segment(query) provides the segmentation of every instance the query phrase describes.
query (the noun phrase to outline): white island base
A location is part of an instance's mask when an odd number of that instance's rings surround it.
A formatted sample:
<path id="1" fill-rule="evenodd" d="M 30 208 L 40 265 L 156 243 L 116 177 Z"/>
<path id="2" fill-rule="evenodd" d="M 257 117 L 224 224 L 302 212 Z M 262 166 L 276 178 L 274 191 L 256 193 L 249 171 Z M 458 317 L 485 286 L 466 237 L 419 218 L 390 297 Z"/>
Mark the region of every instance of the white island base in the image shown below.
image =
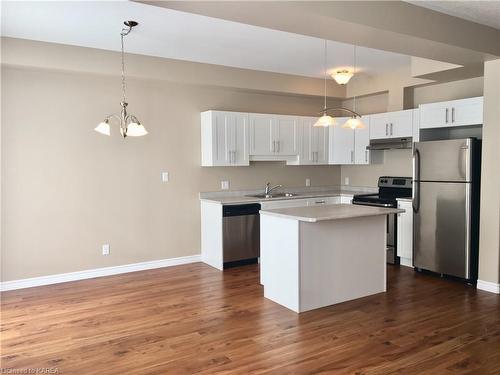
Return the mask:
<path id="1" fill-rule="evenodd" d="M 386 209 L 348 205 L 333 205 L 329 206 L 274 210 L 262 210 L 260 215 L 261 235 L 261 283 L 264 287 L 264 296 L 269 299 L 298 313 L 386 291 L 386 215 L 403 211 L 395 209 Z"/>

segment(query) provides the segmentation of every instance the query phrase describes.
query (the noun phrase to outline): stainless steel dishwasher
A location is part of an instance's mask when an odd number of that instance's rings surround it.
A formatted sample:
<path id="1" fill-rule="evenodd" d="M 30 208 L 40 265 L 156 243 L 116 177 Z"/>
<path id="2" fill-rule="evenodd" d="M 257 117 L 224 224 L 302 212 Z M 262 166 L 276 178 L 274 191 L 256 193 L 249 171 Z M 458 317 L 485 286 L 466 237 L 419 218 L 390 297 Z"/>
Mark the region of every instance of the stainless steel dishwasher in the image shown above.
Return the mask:
<path id="1" fill-rule="evenodd" d="M 232 267 L 245 264 L 256 263 L 260 254 L 260 221 L 259 216 L 260 204 L 244 204 L 240 205 L 227 205 L 223 206 L 223 258 L 224 268 Z"/>

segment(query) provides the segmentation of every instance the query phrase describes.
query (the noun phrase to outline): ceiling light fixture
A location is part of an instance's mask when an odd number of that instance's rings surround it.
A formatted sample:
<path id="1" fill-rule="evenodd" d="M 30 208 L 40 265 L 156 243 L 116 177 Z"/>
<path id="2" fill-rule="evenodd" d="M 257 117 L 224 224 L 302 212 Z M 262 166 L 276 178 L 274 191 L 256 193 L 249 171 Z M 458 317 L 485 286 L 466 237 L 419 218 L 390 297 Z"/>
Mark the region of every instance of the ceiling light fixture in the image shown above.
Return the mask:
<path id="1" fill-rule="evenodd" d="M 364 129 L 365 127 L 364 123 L 362 122 L 361 117 L 360 115 L 356 113 L 356 96 L 354 96 L 353 99 L 353 110 L 351 111 L 354 115 L 347 121 L 342 125 L 342 128 L 352 129 L 353 130 L 360 129 Z M 354 61 L 353 76 L 356 71 L 356 65 L 357 49 L 355 45 L 354 48 L 354 57 L 353 59 Z"/>
<path id="2" fill-rule="evenodd" d="M 328 111 L 332 111 L 347 112 L 353 117 L 345 123 L 342 127 L 346 127 L 346 125 L 349 121 L 355 119 L 359 121 L 352 127 L 354 125 L 348 126 L 354 129 L 359 128 L 363 128 L 364 126 L 360 119 L 362 117 L 353 110 L 348 109 L 343 107 L 335 107 L 327 108 L 327 93 L 326 89 L 327 79 L 327 40 L 324 40 L 324 109 L 320 113 L 323 115 L 312 125 L 315 127 L 325 127 L 332 126 L 336 125 L 336 119 L 328 114 Z"/>
<path id="3" fill-rule="evenodd" d="M 124 23 L 128 28 L 123 28 L 120 34 L 121 38 L 121 68 L 122 90 L 122 101 L 120 102 L 121 108 L 120 115 L 114 114 L 107 116 L 94 130 L 104 135 L 110 136 L 110 120 L 114 119 L 117 120 L 120 128 L 120 132 L 123 137 L 132 136 L 132 137 L 143 136 L 149 133 L 136 117 L 136 116 L 127 113 L 127 108 L 128 104 L 126 100 L 125 61 L 124 63 L 124 37 L 130 33 L 133 27 L 139 24 L 135 21 L 125 21 Z"/>
<path id="4" fill-rule="evenodd" d="M 341 70 L 339 70 L 330 76 L 340 85 L 346 85 L 353 76 L 354 74 L 345 69 Z"/>
<path id="5" fill-rule="evenodd" d="M 335 125 L 335 121 L 333 117 L 329 116 L 327 113 L 328 108 L 327 107 L 327 41 L 325 38 L 324 43 L 324 108 L 322 112 L 322 116 L 314 123 L 313 127 L 326 127 Z"/>

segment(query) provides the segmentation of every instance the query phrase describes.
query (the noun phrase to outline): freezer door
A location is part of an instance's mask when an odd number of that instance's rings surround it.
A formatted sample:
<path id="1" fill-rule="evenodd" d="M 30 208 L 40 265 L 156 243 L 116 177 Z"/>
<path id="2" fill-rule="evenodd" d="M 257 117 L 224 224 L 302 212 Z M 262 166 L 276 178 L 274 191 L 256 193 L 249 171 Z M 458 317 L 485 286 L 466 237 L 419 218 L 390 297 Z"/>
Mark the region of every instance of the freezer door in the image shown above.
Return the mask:
<path id="1" fill-rule="evenodd" d="M 432 181 L 470 182 L 472 177 L 471 170 L 471 162 L 472 148 L 474 145 L 473 139 L 465 139 L 438 141 L 419 142 L 415 143 L 413 155 L 414 157 L 414 180 Z"/>
<path id="2" fill-rule="evenodd" d="M 414 245 L 413 252 L 414 266 L 423 269 L 468 279 L 470 279 L 470 183 L 453 183 L 421 182 L 414 186 L 419 190 L 419 204 L 414 204 Z"/>

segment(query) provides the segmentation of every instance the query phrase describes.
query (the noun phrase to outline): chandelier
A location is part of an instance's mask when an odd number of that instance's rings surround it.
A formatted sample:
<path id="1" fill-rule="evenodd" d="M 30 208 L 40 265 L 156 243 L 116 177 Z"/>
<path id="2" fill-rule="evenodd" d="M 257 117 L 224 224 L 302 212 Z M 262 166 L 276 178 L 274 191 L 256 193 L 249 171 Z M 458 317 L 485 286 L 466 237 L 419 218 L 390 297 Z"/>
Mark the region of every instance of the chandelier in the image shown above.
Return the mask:
<path id="1" fill-rule="evenodd" d="M 109 136 L 110 134 L 110 121 L 115 119 L 118 124 L 121 134 L 124 138 L 130 136 L 134 137 L 143 136 L 149 133 L 140 122 L 136 116 L 127 112 L 126 91 L 125 71 L 124 52 L 124 37 L 128 35 L 131 32 L 132 28 L 139 24 L 135 21 L 125 21 L 124 23 L 128 28 L 123 28 L 120 34 L 121 38 L 121 70 L 122 92 L 121 111 L 119 115 L 117 114 L 108 115 L 94 130 L 102 134 Z"/>

